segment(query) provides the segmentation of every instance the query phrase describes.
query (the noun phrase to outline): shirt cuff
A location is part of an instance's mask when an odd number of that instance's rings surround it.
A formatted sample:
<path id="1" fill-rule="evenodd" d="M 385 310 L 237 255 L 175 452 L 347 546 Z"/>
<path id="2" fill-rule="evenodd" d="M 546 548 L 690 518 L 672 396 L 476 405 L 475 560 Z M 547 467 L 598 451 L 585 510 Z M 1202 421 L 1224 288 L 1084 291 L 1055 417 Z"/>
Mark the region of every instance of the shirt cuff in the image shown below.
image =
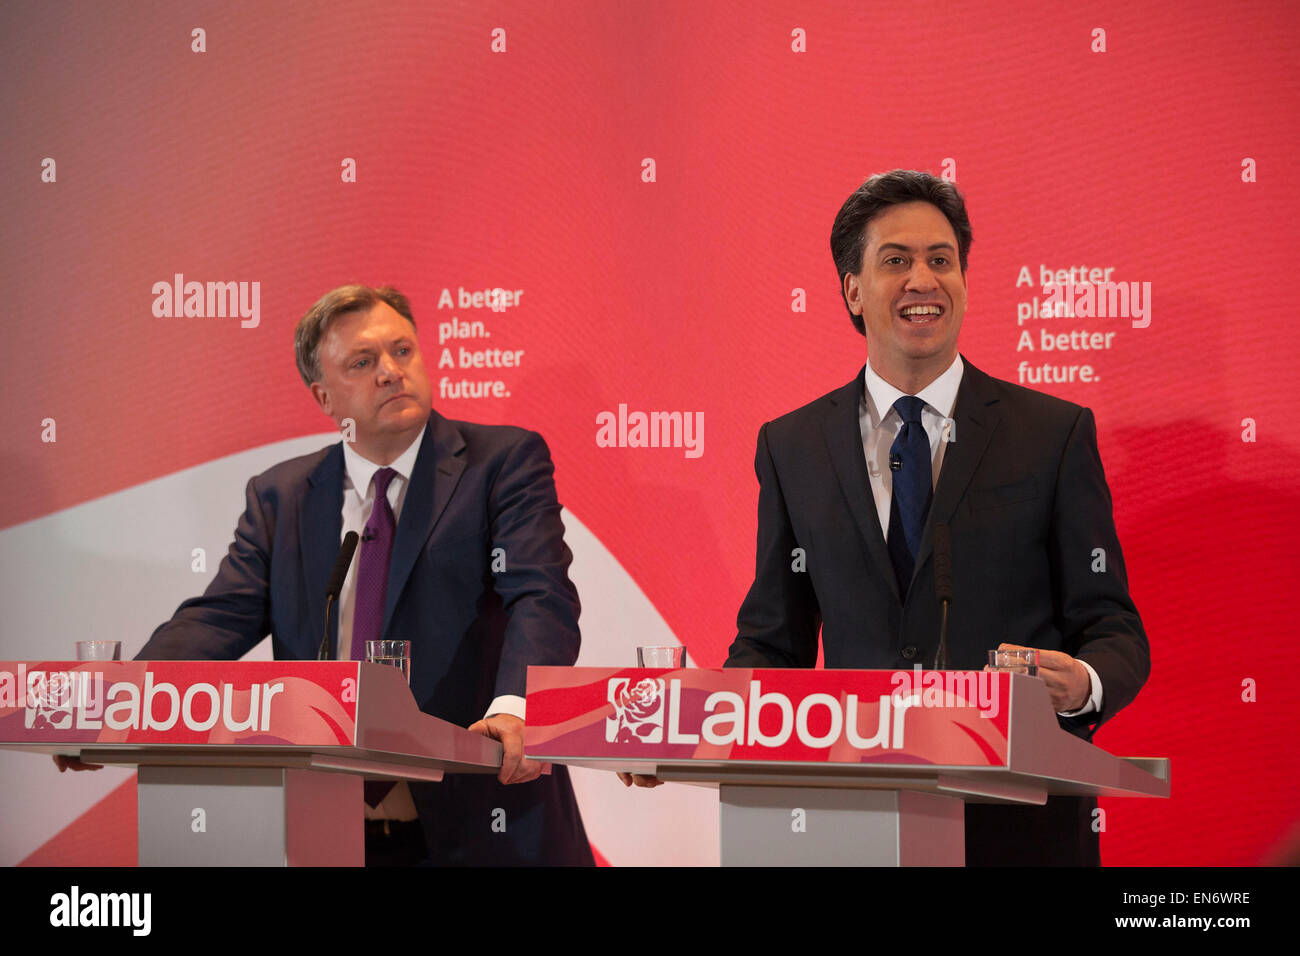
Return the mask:
<path id="1" fill-rule="evenodd" d="M 485 718 L 500 714 L 506 714 L 517 717 L 521 721 L 525 720 L 525 698 L 515 695 L 503 695 L 494 699 L 485 714 Z"/>
<path id="2" fill-rule="evenodd" d="M 1058 712 L 1058 716 L 1068 717 L 1081 716 L 1096 712 L 1100 713 L 1102 702 L 1102 688 L 1100 680 L 1095 670 L 1085 661 L 1079 660 L 1089 673 L 1090 681 L 1090 696 L 1082 708 L 1071 712 Z"/>

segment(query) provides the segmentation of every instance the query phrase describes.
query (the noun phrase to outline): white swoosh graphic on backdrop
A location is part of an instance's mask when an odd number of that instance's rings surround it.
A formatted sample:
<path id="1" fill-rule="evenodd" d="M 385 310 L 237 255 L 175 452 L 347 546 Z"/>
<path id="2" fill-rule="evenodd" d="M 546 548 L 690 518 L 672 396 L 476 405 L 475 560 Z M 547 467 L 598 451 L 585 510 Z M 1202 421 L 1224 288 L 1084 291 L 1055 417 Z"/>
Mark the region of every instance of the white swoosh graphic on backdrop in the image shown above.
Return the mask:
<path id="1" fill-rule="evenodd" d="M 288 440 L 218 459 L 0 532 L 0 561 L 7 570 L 0 585 L 4 624 L 0 639 L 0 660 L 71 659 L 74 641 L 91 637 L 122 640 L 124 658 L 135 655 L 158 624 L 169 618 L 181 600 L 201 592 L 213 577 L 243 508 L 246 479 L 283 460 L 315 451 L 337 440 L 334 433 Z M 571 772 L 588 835 L 599 851 L 614 865 L 718 865 L 719 859 L 717 790 L 673 784 L 650 791 L 624 788 L 612 773 L 574 768 Z M 571 575 L 581 597 L 583 644 L 578 664 L 586 666 L 634 665 L 636 644 L 677 643 L 669 627 L 627 572 L 597 538 L 566 509 L 563 518 L 574 559 Z M 95 773 L 59 774 L 47 756 L 0 751 L 3 815 L 0 825 L 0 865 L 11 866 L 25 858 L 128 778 L 133 771 L 110 767 Z M 205 549 L 206 569 L 198 573 L 191 569 L 193 548 Z M 270 659 L 270 641 L 262 641 L 245 659 Z"/>

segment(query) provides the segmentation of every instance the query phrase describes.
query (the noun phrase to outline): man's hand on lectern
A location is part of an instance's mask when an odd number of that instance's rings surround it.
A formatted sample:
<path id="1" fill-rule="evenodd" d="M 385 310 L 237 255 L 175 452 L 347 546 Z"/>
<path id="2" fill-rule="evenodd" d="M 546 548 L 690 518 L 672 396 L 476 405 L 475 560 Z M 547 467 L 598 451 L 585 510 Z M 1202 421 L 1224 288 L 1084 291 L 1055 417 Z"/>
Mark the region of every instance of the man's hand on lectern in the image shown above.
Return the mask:
<path id="1" fill-rule="evenodd" d="M 661 785 L 665 782 L 652 775 L 638 774 L 634 774 L 623 772 L 617 772 L 618 778 L 624 783 L 625 787 L 634 786 L 648 788 L 653 788 Z"/>
<path id="2" fill-rule="evenodd" d="M 1087 669 L 1080 661 L 1063 652 L 1039 649 L 1038 674 L 1046 683 L 1054 710 L 1058 713 L 1072 712 L 1083 707 L 1091 695 L 1091 679 Z M 1018 645 L 1002 643 L 997 650 L 1016 650 L 1029 649 Z"/>
<path id="3" fill-rule="evenodd" d="M 94 771 L 102 769 L 102 765 L 97 765 L 84 763 L 77 758 L 60 755 L 54 755 L 53 760 L 61 773 L 70 769 L 76 771 Z"/>
<path id="4" fill-rule="evenodd" d="M 504 750 L 501 770 L 497 778 L 503 784 L 526 783 L 543 774 L 546 764 L 523 757 L 523 734 L 525 723 L 520 718 L 507 714 L 495 714 L 473 724 L 468 729 L 500 741 Z"/>

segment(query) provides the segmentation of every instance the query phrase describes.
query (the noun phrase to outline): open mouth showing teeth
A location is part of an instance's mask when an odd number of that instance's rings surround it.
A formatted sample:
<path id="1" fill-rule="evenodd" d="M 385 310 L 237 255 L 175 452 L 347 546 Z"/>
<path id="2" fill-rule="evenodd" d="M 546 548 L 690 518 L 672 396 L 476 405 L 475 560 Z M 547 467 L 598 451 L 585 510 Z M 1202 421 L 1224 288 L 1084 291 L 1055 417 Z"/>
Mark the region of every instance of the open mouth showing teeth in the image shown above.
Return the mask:
<path id="1" fill-rule="evenodd" d="M 936 321 L 942 316 L 942 309 L 938 306 L 915 306 L 904 308 L 900 313 L 901 317 L 908 322 L 919 324 L 931 323 Z"/>

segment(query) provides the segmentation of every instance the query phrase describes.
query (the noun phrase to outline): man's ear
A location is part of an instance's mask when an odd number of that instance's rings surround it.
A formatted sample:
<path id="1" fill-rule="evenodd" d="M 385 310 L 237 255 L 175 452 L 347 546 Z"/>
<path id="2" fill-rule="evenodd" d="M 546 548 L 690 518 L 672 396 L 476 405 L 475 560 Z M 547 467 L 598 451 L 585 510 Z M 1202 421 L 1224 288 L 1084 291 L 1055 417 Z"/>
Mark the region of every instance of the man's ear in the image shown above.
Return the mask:
<path id="1" fill-rule="evenodd" d="M 324 385 L 319 382 L 315 382 L 310 385 L 311 394 L 324 414 L 332 418 L 331 404 L 328 392 Z"/>
<path id="2" fill-rule="evenodd" d="M 851 312 L 857 315 L 862 315 L 863 311 L 861 299 L 862 287 L 857 275 L 850 273 L 846 273 L 843 280 L 843 294 Z"/>

